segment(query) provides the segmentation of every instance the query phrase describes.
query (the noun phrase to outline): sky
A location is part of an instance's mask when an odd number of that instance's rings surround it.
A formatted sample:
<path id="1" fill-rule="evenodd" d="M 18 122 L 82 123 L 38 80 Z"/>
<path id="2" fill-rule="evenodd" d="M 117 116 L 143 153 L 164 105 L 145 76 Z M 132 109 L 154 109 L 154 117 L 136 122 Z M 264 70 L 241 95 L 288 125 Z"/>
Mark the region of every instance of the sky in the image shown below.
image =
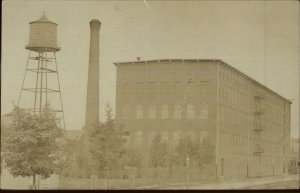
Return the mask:
<path id="1" fill-rule="evenodd" d="M 45 10 L 48 19 L 58 24 L 58 45 L 62 48 L 56 55 L 57 57 L 63 104 L 65 115 L 66 129 L 81 129 L 84 123 L 88 68 L 90 20 L 97 19 L 101 20 L 100 39 L 100 121 L 105 120 L 104 111 L 107 102 L 115 109 L 116 69 L 113 62 L 135 61 L 138 56 L 143 60 L 176 58 L 193 59 L 220 59 L 243 72 L 286 98 L 292 100 L 291 133 L 294 137 L 299 136 L 299 3 L 295 1 L 151 1 L 34 1 L 9 0 L 11 1 L 2 1 L 2 32 L 1 91 L 1 111 L 2 115 L 12 110 L 14 104 L 17 104 L 29 50 L 24 49 L 29 39 L 29 22 L 39 19 Z"/>

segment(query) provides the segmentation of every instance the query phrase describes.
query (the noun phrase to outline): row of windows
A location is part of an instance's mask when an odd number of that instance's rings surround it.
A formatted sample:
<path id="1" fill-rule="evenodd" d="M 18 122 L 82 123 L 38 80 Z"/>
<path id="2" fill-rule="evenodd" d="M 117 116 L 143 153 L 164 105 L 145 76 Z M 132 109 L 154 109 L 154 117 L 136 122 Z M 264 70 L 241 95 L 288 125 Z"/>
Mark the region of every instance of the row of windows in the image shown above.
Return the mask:
<path id="1" fill-rule="evenodd" d="M 122 85 L 122 87 L 121 91 L 124 96 L 130 96 L 134 95 L 138 98 L 144 96 L 151 97 L 161 95 L 168 95 L 172 94 L 176 95 L 180 95 L 187 92 L 190 92 L 191 96 L 203 96 L 207 93 L 209 92 L 208 87 L 207 81 L 203 81 L 183 82 L 178 81 L 174 82 L 145 82 L 129 83 L 127 82 Z"/>
<path id="2" fill-rule="evenodd" d="M 249 156 L 251 157 L 236 155 L 237 156 L 231 155 L 224 155 L 220 160 L 220 170 L 222 174 L 228 176 L 229 174 L 233 174 L 246 175 L 247 173 L 247 166 L 248 168 L 248 175 L 251 174 L 257 175 L 256 171 L 257 172 L 262 172 L 264 176 L 265 175 L 273 175 L 273 171 L 274 169 L 274 174 L 278 174 L 280 171 L 284 172 L 285 163 L 283 159 L 279 158 L 274 159 L 271 157 L 263 157 Z"/>
<path id="3" fill-rule="evenodd" d="M 219 110 L 219 119 L 221 120 L 225 120 L 230 122 L 234 122 L 237 124 L 245 124 L 245 122 L 248 122 L 249 125 L 252 122 L 254 122 L 260 119 L 261 120 L 268 123 L 282 126 L 284 119 L 284 114 L 280 114 L 280 116 L 276 116 L 276 119 L 269 119 L 265 112 L 262 110 L 259 111 L 264 112 L 263 115 L 259 116 L 255 116 L 254 112 L 246 112 L 246 111 L 231 107 L 223 106 L 225 105 L 220 105 Z M 258 108 L 257 111 L 259 110 Z"/>
<path id="4" fill-rule="evenodd" d="M 255 127 L 251 124 L 246 124 L 242 126 L 233 125 L 225 124 L 222 122 L 220 122 L 219 127 L 221 128 L 220 131 L 223 131 L 227 133 L 231 133 L 231 135 L 237 135 L 245 137 L 249 136 L 254 137 L 258 137 L 262 140 L 267 141 L 271 143 L 276 143 L 280 142 L 281 143 L 284 138 L 283 139 L 285 130 L 281 127 L 276 126 L 278 125 L 274 125 L 269 127 L 265 127 L 264 130 L 259 132 L 260 131 L 255 130 Z M 285 135 L 288 135 L 287 132 Z"/>
<path id="5" fill-rule="evenodd" d="M 222 83 L 225 87 L 225 85 L 229 85 L 235 89 L 236 90 L 247 93 L 254 93 L 254 91 L 264 93 L 264 97 L 272 104 L 276 105 L 277 106 L 283 106 L 283 102 L 281 98 L 280 100 L 274 93 L 270 93 L 270 91 L 266 91 L 265 89 L 259 88 L 259 86 L 254 84 L 252 81 L 248 80 L 243 77 L 239 75 L 228 67 L 221 67 L 221 70 L 219 71 L 220 83 Z"/>
<path id="6" fill-rule="evenodd" d="M 255 107 L 259 103 L 262 110 L 263 109 L 268 117 L 277 120 L 284 114 L 284 110 L 283 106 L 280 106 L 270 103 L 270 101 L 265 100 L 258 102 L 254 100 L 254 94 L 241 92 L 229 86 L 223 86 L 225 87 L 220 89 L 220 97 L 221 99 L 229 102 L 239 106 L 239 108 L 242 107 L 247 107 L 247 109 L 251 109 L 251 107 Z"/>
<path id="7" fill-rule="evenodd" d="M 283 123 L 279 124 L 278 121 L 271 120 L 264 116 L 257 116 L 253 114 L 255 113 L 249 113 L 233 108 L 222 105 L 219 108 L 219 119 L 223 121 L 224 123 L 221 128 L 233 130 L 238 130 L 235 132 L 244 133 L 242 132 L 247 132 L 247 129 L 258 129 L 258 128 L 263 130 L 262 136 L 270 138 L 274 140 L 278 140 L 283 137 L 289 134 L 287 132 L 288 125 L 284 126 Z M 284 120 L 284 117 L 280 118 Z M 241 127 L 243 128 L 245 129 L 241 129 Z"/>
<path id="8" fill-rule="evenodd" d="M 247 149 L 249 145 L 249 153 L 260 150 L 265 154 L 263 155 L 285 155 L 286 151 L 286 147 L 280 143 L 276 143 L 266 140 L 262 140 L 252 137 L 243 136 L 235 135 L 224 133 L 221 138 L 220 141 L 221 145 L 220 148 L 225 152 L 234 152 L 244 154 L 242 153 L 247 154 Z"/>
<path id="9" fill-rule="evenodd" d="M 198 110 L 193 104 L 183 105 L 178 104 L 174 106 L 173 105 L 173 109 L 170 109 L 169 105 L 161 105 L 158 109 L 156 105 L 149 105 L 148 108 L 143 105 L 137 105 L 133 107 L 134 109 L 129 105 L 124 105 L 122 115 L 123 119 L 129 119 L 133 118 L 138 119 L 142 119 L 146 118 L 151 119 L 157 119 L 158 117 L 158 112 L 160 112 L 160 119 L 168 119 L 172 117 L 172 118 L 177 119 L 182 119 L 185 111 L 186 113 L 186 119 L 208 119 L 209 114 L 208 109 L 208 105 L 207 103 L 203 103 L 198 106 Z M 131 115 L 133 114 L 132 110 L 134 110 L 134 117 Z M 197 115 L 197 109 L 199 114 Z M 148 111 L 147 116 L 146 115 L 146 111 L 147 113 Z"/>
<path id="10" fill-rule="evenodd" d="M 197 132 L 187 131 L 184 132 L 180 131 L 174 131 L 170 132 L 166 131 L 162 131 L 158 134 L 160 134 L 162 141 L 164 141 L 170 144 L 177 144 L 182 136 L 190 136 L 192 140 L 199 140 L 200 142 L 204 140 L 208 136 L 208 132 L 206 131 Z M 142 144 L 143 140 L 143 137 L 147 137 L 146 136 L 143 136 L 144 133 L 141 131 L 137 131 L 133 133 L 134 137 L 134 142 L 137 146 L 138 145 Z M 144 139 L 147 140 L 149 145 L 150 144 L 151 144 L 153 139 L 158 132 L 150 131 L 152 132 L 148 132 L 147 136 L 148 139 Z M 171 140 L 171 141 L 168 140 L 170 136 Z"/>

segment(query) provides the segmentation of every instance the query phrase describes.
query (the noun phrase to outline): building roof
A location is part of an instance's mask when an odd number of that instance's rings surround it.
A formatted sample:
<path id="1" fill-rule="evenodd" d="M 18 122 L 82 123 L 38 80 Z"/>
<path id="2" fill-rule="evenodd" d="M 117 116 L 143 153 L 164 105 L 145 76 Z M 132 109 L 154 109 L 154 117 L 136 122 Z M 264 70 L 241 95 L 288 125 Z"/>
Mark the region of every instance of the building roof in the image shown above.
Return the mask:
<path id="1" fill-rule="evenodd" d="M 161 62 L 179 62 L 177 61 L 186 62 L 194 62 L 211 61 L 217 61 L 222 62 L 222 60 L 218 59 L 156 59 L 154 60 L 140 60 L 124 62 L 117 62 L 113 63 L 116 65 L 123 64 L 135 64 L 139 63 L 143 64 L 141 63 Z"/>
<path id="2" fill-rule="evenodd" d="M 249 76 L 237 69 L 231 66 L 220 59 L 156 59 L 154 60 L 140 60 L 124 62 L 115 62 L 113 63 L 117 66 L 127 64 L 143 64 L 148 63 L 167 62 L 205 62 L 205 61 L 217 63 L 225 66 L 228 67 L 233 70 L 240 74 L 242 76 L 251 81 L 255 84 L 260 86 L 274 94 L 279 97 L 287 101 L 291 104 L 293 102 L 288 99 L 284 97 L 272 90 L 266 86 L 255 80 Z"/>

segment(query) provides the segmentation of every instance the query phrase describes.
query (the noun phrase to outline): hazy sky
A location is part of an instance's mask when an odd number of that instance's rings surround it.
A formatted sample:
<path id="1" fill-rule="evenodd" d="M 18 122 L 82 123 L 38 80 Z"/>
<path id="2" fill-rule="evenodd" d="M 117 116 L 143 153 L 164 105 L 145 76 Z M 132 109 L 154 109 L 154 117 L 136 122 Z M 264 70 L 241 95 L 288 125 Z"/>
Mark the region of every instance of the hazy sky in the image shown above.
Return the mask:
<path id="1" fill-rule="evenodd" d="M 44 10 L 48 18 L 58 24 L 58 44 L 62 49 L 57 54 L 60 79 L 67 129 L 81 129 L 84 124 L 88 66 L 89 38 L 89 20 L 98 19 L 102 22 L 100 34 L 100 119 L 104 121 L 104 106 L 108 102 L 115 108 L 115 95 L 116 69 L 112 62 L 130 61 L 135 60 L 138 56 L 145 60 L 152 59 L 179 58 L 193 58 L 202 59 L 213 58 L 220 59 L 250 76 L 286 98 L 293 100 L 292 109 L 292 136 L 299 136 L 299 2 L 294 1 L 154 1 L 139 1 L 2 1 L 3 8 L 2 17 L 2 82 L 1 115 L 12 110 L 13 104 L 17 103 L 29 50 L 24 50 L 29 38 L 29 22 L 39 19 Z"/>

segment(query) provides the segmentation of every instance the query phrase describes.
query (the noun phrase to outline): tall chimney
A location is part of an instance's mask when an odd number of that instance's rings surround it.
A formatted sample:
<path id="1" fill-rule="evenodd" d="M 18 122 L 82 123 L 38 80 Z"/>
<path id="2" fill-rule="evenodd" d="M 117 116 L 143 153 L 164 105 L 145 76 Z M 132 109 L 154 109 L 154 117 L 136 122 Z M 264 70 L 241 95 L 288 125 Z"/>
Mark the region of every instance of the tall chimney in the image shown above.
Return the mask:
<path id="1" fill-rule="evenodd" d="M 93 126 L 99 124 L 99 34 L 101 23 L 98 19 L 94 19 L 90 21 L 90 44 L 89 59 L 88 80 L 87 90 L 86 107 L 85 124 L 85 128 L 88 129 Z"/>

